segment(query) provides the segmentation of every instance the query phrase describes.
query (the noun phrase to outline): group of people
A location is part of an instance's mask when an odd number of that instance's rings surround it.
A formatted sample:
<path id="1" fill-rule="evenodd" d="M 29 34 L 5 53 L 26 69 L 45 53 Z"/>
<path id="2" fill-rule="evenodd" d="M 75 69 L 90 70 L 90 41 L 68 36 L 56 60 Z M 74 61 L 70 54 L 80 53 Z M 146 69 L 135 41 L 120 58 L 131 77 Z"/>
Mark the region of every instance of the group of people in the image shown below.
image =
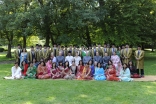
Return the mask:
<path id="1" fill-rule="evenodd" d="M 139 45 L 137 49 L 134 53 L 131 47 L 130 49 L 128 44 L 124 45 L 121 47 L 116 48 L 114 44 L 110 49 L 110 44 L 104 44 L 103 48 L 100 44 L 99 44 L 92 47 L 83 47 L 85 46 L 78 47 L 70 45 L 69 47 L 66 47 L 54 44 L 53 47 L 48 46 L 44 45 L 43 48 L 40 44 L 39 46 L 37 43 L 35 48 L 32 46 L 29 52 L 27 52 L 26 48 L 21 49 L 21 47 L 19 44 L 17 50 L 15 50 L 15 54 L 16 60 L 15 65 L 11 68 L 12 73 L 12 77 L 5 77 L 5 79 L 18 79 L 25 78 L 23 79 L 31 78 L 36 79 L 34 78 L 41 79 L 61 79 L 59 78 L 67 79 L 88 80 L 99 80 L 120 81 L 131 81 L 134 79 L 132 78 L 137 78 L 144 77 L 144 52 Z M 136 61 L 136 65 L 134 65 L 132 60 L 133 52 Z"/>

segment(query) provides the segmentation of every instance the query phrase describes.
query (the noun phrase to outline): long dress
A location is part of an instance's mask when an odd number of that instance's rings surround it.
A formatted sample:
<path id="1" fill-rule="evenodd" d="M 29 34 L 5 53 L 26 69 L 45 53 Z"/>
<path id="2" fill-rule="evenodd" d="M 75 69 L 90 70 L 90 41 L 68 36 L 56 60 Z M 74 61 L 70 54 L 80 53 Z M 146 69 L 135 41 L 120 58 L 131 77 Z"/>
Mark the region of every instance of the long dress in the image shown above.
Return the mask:
<path id="1" fill-rule="evenodd" d="M 109 67 L 106 72 L 107 80 L 110 81 L 117 81 L 121 80 L 117 77 L 116 76 L 116 69 L 112 67 L 111 70 Z"/>
<path id="2" fill-rule="evenodd" d="M 115 66 L 117 75 L 118 77 L 122 68 L 122 65 L 120 59 L 118 55 L 112 55 L 111 57 L 111 61 L 112 61 L 114 66 Z"/>
<path id="3" fill-rule="evenodd" d="M 46 67 L 47 66 L 43 66 L 39 65 L 37 69 L 37 72 L 36 77 L 39 79 L 46 79 L 50 78 L 50 76 Z"/>
<path id="4" fill-rule="evenodd" d="M 51 78 L 53 79 L 57 79 L 61 78 L 61 74 L 59 70 L 57 69 L 59 68 L 53 68 L 50 70 L 51 74 Z"/>
<path id="5" fill-rule="evenodd" d="M 21 66 L 22 71 L 22 75 L 25 76 L 26 76 L 26 73 L 28 69 L 28 64 L 23 65 L 25 66 Z"/>
<path id="6" fill-rule="evenodd" d="M 26 73 L 26 76 L 23 78 L 27 79 L 30 78 L 31 79 L 35 79 L 36 75 L 36 67 L 34 66 L 32 67 L 28 67 L 28 69 Z"/>
<path id="7" fill-rule="evenodd" d="M 90 67 L 86 68 L 87 67 L 84 67 L 82 73 L 78 79 L 79 80 L 92 80 L 91 74 L 91 70 Z"/>
<path id="8" fill-rule="evenodd" d="M 104 70 L 105 69 L 96 67 L 95 70 L 94 79 L 97 80 L 106 80 L 105 73 L 104 74 Z"/>
<path id="9" fill-rule="evenodd" d="M 23 60 L 24 61 L 27 63 L 27 52 L 22 52 L 20 56 L 20 67 Z"/>
<path id="10" fill-rule="evenodd" d="M 91 75 L 93 78 L 95 71 L 95 66 L 93 65 L 90 66 L 91 70 Z"/>
<path id="11" fill-rule="evenodd" d="M 120 76 L 118 77 L 122 80 L 120 81 L 133 81 L 133 77 L 132 79 L 131 76 L 129 68 L 126 68 L 124 71 L 123 68 L 120 72 Z"/>
<path id="12" fill-rule="evenodd" d="M 81 76 L 82 75 L 84 66 L 80 65 L 79 65 L 77 69 L 76 77 L 78 80 Z"/>

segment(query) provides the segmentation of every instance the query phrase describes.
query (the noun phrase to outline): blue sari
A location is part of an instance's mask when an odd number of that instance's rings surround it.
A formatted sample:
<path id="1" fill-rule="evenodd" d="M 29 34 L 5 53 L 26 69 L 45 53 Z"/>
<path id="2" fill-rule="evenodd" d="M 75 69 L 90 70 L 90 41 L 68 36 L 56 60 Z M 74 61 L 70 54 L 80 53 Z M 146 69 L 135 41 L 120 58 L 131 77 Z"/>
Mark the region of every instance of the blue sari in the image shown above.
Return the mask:
<path id="1" fill-rule="evenodd" d="M 95 70 L 94 79 L 97 80 L 106 80 L 106 78 L 105 73 L 103 68 L 100 68 L 96 67 Z"/>

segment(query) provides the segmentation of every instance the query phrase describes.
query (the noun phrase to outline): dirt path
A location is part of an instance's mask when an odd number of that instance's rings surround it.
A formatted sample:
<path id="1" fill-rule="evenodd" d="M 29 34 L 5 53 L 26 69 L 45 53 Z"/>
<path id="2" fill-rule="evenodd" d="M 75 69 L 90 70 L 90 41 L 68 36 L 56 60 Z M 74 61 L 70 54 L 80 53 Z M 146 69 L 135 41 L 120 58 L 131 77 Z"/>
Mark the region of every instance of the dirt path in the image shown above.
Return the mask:
<path id="1" fill-rule="evenodd" d="M 147 75 L 143 78 L 134 78 L 134 81 L 156 81 L 156 75 Z"/>

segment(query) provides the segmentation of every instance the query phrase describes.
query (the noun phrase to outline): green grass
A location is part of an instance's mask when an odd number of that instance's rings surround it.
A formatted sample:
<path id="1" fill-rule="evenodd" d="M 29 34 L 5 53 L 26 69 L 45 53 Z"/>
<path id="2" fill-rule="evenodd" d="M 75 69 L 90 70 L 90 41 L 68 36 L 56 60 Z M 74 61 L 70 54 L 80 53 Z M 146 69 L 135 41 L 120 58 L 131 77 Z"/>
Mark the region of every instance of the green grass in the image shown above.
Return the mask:
<path id="1" fill-rule="evenodd" d="M 4 52 L 0 52 L 0 62 L 3 61 L 12 60 L 16 59 L 14 58 L 14 54 L 12 54 L 12 58 L 7 58 L 6 55 L 8 53 Z"/>
<path id="2" fill-rule="evenodd" d="M 0 104 L 155 104 L 156 94 L 156 82 L 120 82 L 98 81 L 88 81 L 66 80 L 39 80 L 35 79 L 23 80 L 7 80 L 1 79 L 5 76 L 7 76 L 11 74 L 11 66 L 14 64 L 0 64 Z M 145 74 L 152 75 L 156 75 L 155 67 L 155 63 L 156 53 L 154 53 L 146 52 L 145 63 Z"/>

